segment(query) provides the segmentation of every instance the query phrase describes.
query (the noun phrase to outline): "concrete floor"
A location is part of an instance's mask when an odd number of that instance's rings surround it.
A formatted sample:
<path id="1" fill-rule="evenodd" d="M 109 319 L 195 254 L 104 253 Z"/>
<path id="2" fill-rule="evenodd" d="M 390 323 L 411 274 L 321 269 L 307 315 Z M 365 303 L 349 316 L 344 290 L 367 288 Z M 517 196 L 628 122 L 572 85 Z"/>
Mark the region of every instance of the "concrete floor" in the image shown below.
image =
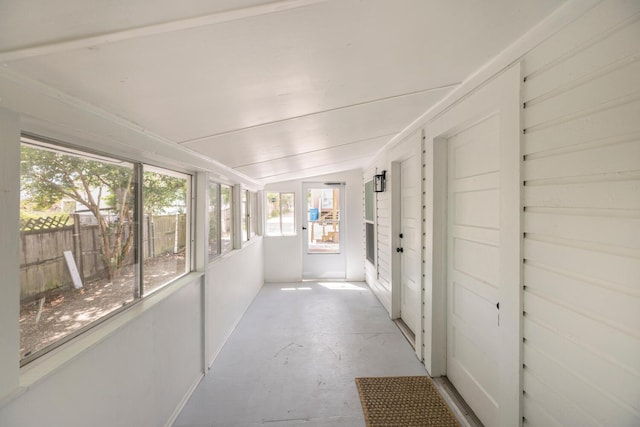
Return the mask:
<path id="1" fill-rule="evenodd" d="M 210 372 L 199 385 L 175 423 L 173 427 L 236 426 L 365 426 L 354 377 L 366 376 L 428 375 L 409 344 L 366 284 L 353 282 L 306 282 L 293 284 L 269 284 L 265 285 L 238 325 L 215 361 Z"/>

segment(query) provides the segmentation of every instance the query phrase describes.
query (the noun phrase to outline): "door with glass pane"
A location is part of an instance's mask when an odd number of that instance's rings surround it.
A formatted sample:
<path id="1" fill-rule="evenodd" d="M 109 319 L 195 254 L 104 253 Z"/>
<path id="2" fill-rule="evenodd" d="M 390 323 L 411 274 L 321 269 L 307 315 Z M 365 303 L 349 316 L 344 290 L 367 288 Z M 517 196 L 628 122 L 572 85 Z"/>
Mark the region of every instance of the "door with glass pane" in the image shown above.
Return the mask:
<path id="1" fill-rule="evenodd" d="M 343 211 L 344 201 L 344 183 L 304 183 L 303 188 L 303 198 L 302 202 L 304 207 L 302 228 L 303 246 L 303 279 L 344 279 L 346 275 L 346 256 L 345 252 Z"/>

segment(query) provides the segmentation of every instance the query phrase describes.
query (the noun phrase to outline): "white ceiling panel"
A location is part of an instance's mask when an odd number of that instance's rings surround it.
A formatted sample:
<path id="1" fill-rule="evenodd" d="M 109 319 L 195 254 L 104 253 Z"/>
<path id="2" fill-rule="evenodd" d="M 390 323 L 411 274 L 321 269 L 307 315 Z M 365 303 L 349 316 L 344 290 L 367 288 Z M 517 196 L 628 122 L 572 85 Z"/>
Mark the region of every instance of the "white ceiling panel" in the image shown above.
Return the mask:
<path id="1" fill-rule="evenodd" d="M 190 0 L 175 2 L 73 0 L 49 1 L 27 0 L 20 2 L 0 2 L 0 62 L 13 71 L 111 113 L 164 138 L 243 171 L 252 178 L 264 177 L 276 170 L 298 174 L 308 153 L 329 153 L 342 151 L 329 149 L 384 137 L 388 140 L 563 2 L 559 0 L 493 0 L 489 1 L 467 0 L 344 0 L 218 1 Z M 336 169 L 365 162 L 370 150 L 363 150 L 360 162 L 347 162 L 336 156 L 333 163 Z M 261 167 L 246 167 L 260 162 Z"/>
<path id="2" fill-rule="evenodd" d="M 286 156 L 306 153 L 380 137 L 386 137 L 387 141 L 409 124 L 408 120 L 427 110 L 448 91 L 443 89 L 420 93 L 373 102 L 277 122 L 192 141 L 184 144 L 188 147 L 220 161 L 234 168 L 249 164 L 282 158 Z M 376 151 L 370 151 L 368 157 L 373 155 Z"/>
<path id="3" fill-rule="evenodd" d="M 266 182 L 272 182 L 280 180 L 283 174 L 302 173 L 311 169 L 323 167 L 332 167 L 338 158 L 340 162 L 348 162 L 360 168 L 365 167 L 368 159 L 388 142 L 388 136 L 376 138 L 345 144 L 296 155 L 290 155 L 283 157 L 236 167 L 238 171 L 259 180 Z"/>

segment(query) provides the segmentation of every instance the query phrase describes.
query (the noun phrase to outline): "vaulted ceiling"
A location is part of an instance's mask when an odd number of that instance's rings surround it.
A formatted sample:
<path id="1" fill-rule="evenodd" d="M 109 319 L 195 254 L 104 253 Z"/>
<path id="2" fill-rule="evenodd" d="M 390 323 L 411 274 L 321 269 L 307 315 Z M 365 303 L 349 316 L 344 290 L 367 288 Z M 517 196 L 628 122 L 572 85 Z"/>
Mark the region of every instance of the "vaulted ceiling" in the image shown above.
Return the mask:
<path id="1" fill-rule="evenodd" d="M 380 148 L 474 72 L 559 6 L 560 0 L 287 0 L 275 1 L 243 0 L 188 0 L 174 1 L 126 0 L 4 0 L 0 2 L 0 63 L 11 71 L 145 128 L 151 133 L 216 160 L 252 178 L 265 183 L 364 167 Z"/>

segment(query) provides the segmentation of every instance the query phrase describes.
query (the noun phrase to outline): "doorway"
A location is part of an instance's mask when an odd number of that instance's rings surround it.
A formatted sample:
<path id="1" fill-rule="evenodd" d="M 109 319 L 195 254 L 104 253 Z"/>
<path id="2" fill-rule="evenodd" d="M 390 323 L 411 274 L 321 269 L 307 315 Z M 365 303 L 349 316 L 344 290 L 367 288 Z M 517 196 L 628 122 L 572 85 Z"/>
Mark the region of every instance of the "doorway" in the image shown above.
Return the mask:
<path id="1" fill-rule="evenodd" d="M 346 279 L 346 255 L 344 238 L 345 234 L 343 216 L 345 200 L 345 183 L 303 183 L 303 204 L 305 212 L 303 216 L 302 226 L 303 248 L 303 279 Z"/>
<path id="2" fill-rule="evenodd" d="M 410 331 L 409 336 L 415 336 L 420 330 L 421 308 L 421 289 L 420 285 L 421 251 L 420 247 L 421 235 L 420 212 L 421 188 L 421 177 L 418 156 L 414 155 L 399 164 L 400 189 L 399 194 L 400 224 L 398 238 L 399 244 L 396 251 L 400 258 L 400 318 Z"/>
<path id="3" fill-rule="evenodd" d="M 448 138 L 448 173 L 447 284 L 447 377 L 486 426 L 498 425 L 498 407 L 500 387 L 500 351 L 499 300 L 501 281 L 500 274 L 500 142 L 498 132 L 498 115 L 494 116 L 467 128 Z"/>

